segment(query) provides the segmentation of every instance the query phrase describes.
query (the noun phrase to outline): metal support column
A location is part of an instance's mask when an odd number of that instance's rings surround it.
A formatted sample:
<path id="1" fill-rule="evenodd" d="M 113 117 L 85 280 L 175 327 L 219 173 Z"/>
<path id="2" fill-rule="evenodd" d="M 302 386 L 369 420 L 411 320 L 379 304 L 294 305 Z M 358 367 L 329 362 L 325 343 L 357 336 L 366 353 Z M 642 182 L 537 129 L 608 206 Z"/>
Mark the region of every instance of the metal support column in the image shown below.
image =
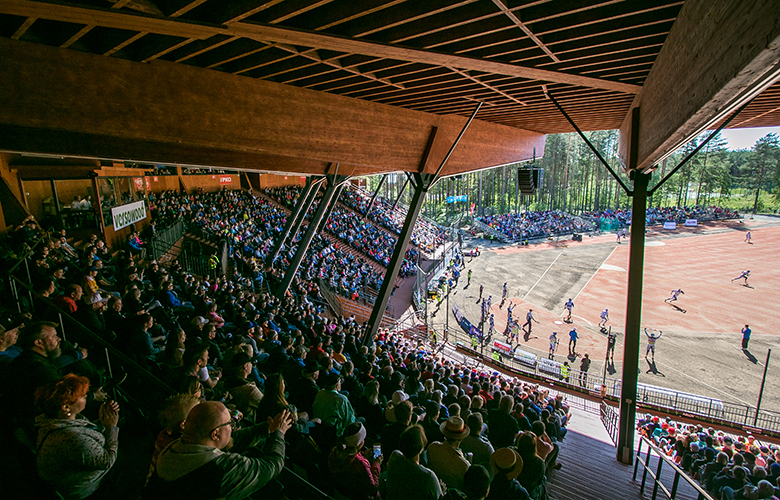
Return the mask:
<path id="1" fill-rule="evenodd" d="M 379 193 L 389 174 L 384 174 L 380 180 L 376 189 L 370 200 L 368 207 L 363 215 L 368 216 Z"/>
<path id="2" fill-rule="evenodd" d="M 318 228 L 318 232 L 323 231 L 328 220 L 332 214 L 335 207 L 342 193 L 345 188 L 346 183 L 344 182 L 338 184 L 338 185 L 330 203 L 320 223 Z"/>
<path id="3" fill-rule="evenodd" d="M 272 266 L 280 251 L 288 237 L 293 240 L 312 203 L 315 198 L 323 178 L 312 181 L 312 177 L 308 177 L 304 189 L 299 198 L 293 210 L 287 219 L 286 223 L 282 232 L 267 260 L 267 265 Z"/>
<path id="4" fill-rule="evenodd" d="M 423 203 L 430 181 L 435 177 L 430 174 L 413 173 L 414 181 L 414 194 L 403 226 L 388 266 L 368 323 L 369 329 L 363 341 L 364 346 L 371 342 L 376 334 L 387 306 L 393 286 L 400 270 L 412 233 Z"/>
<path id="5" fill-rule="evenodd" d="M 620 400 L 619 431 L 617 445 L 617 460 L 628 465 L 633 462 L 636 405 L 641 331 L 641 317 L 646 218 L 647 191 L 650 175 L 633 170 L 637 164 L 638 108 L 634 108 L 633 116 L 632 139 L 629 162 L 634 183 L 633 188 L 631 234 L 628 276 L 627 302 L 622 381 Z"/>
<path id="6" fill-rule="evenodd" d="M 314 215 L 313 216 L 305 233 L 299 244 L 290 266 L 286 271 L 282 281 L 275 293 L 276 297 L 281 298 L 285 295 L 295 276 L 322 219 L 324 214 L 328 207 L 333 196 L 341 182 L 346 177 L 335 175 L 328 175 L 327 178 L 328 185 Z"/>

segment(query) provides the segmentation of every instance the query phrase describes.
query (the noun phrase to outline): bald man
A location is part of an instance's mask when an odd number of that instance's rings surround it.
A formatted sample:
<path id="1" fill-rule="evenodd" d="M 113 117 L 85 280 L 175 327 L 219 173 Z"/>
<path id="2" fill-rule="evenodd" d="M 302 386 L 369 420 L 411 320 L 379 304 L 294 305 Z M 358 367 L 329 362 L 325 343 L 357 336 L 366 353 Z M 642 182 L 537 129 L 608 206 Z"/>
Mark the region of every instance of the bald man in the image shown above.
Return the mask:
<path id="1" fill-rule="evenodd" d="M 182 437 L 163 450 L 158 460 L 157 473 L 150 481 L 145 493 L 144 498 L 165 498 L 169 500 L 198 498 L 203 500 L 224 498 L 230 500 L 244 499 L 260 489 L 280 473 L 284 465 L 285 451 L 284 435 L 293 423 L 292 415 L 286 410 L 269 420 L 267 427 L 263 425 L 237 431 L 233 430 L 235 422 L 223 403 L 210 401 L 201 403 L 193 408 L 186 418 Z M 258 444 L 265 438 L 262 458 L 249 458 L 237 453 L 225 453 L 224 449 L 246 450 Z"/>

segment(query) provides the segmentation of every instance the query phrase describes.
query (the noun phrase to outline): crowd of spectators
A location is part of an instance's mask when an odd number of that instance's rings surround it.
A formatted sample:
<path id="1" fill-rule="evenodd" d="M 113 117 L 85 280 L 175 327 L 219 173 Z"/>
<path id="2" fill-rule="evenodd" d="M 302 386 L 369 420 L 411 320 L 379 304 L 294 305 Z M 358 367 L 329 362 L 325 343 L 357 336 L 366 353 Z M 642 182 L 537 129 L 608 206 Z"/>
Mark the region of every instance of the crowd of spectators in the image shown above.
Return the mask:
<path id="1" fill-rule="evenodd" d="M 504 234 L 512 240 L 524 240 L 536 238 L 591 231 L 595 229 L 594 224 L 578 217 L 574 217 L 559 211 L 532 211 L 515 214 L 506 214 L 478 217 L 477 220 Z"/>
<path id="2" fill-rule="evenodd" d="M 399 235 L 404 222 L 404 215 L 400 212 L 393 209 L 391 204 L 381 197 L 377 197 L 371 210 L 367 215 L 371 221 Z M 439 246 L 445 243 L 446 235 L 443 230 L 419 218 L 414 228 L 411 238 L 413 244 L 427 252 L 432 253 Z M 370 195 L 357 188 L 349 186 L 342 193 L 340 199 L 342 203 L 361 214 L 365 215 L 370 201 Z"/>
<path id="3" fill-rule="evenodd" d="M 385 267 L 389 265 L 393 251 L 398 239 L 376 225 L 353 212 L 337 205 L 323 227 L 326 231 Z M 265 194 L 289 209 L 293 209 L 302 191 L 300 185 L 265 189 Z M 419 250 L 410 244 L 406 250 L 399 276 L 405 278 L 415 274 L 419 255 Z M 339 201 L 344 201 L 344 193 L 350 193 L 350 189 L 345 189 Z"/>
<path id="4" fill-rule="evenodd" d="M 646 223 L 649 225 L 662 224 L 667 221 L 672 222 L 683 223 L 688 219 L 696 219 L 699 221 L 707 221 L 739 218 L 739 212 L 716 206 L 693 206 L 691 207 L 650 207 L 646 209 Z M 612 210 L 608 209 L 606 210 L 592 211 L 583 213 L 581 216 L 590 218 L 616 222 L 622 226 L 630 225 L 632 209 L 622 209 Z"/>
<path id="5" fill-rule="evenodd" d="M 673 421 L 671 418 L 661 419 L 648 414 L 637 422 L 638 429 L 641 434 L 652 440 L 688 474 L 700 482 L 701 486 L 721 500 L 747 499 L 777 499 L 780 495 L 780 448 L 776 445 L 760 445 L 749 432 L 746 437 L 740 436 L 735 438 L 710 428 L 705 428 L 700 424 L 685 424 Z"/>
<path id="6" fill-rule="evenodd" d="M 119 405 L 106 394 L 124 381 L 121 364 L 115 364 L 112 379 L 104 356 L 94 355 L 106 342 L 175 390 L 159 407 L 161 419 L 147 490 L 149 498 L 241 498 L 264 486 L 279 473 L 285 456 L 300 457 L 318 486 L 330 490 L 333 486 L 351 498 L 432 498 L 448 494 L 452 498 L 484 498 L 489 486 L 493 497 L 545 499 L 547 474 L 559 466 L 555 460 L 569 414 L 562 400 L 535 386 L 436 357 L 421 343 L 382 330 L 373 345 L 360 347 L 367 328 L 350 318 L 330 316 L 319 304 L 315 277 L 342 282 L 367 271 L 365 264 L 350 268 L 349 254 L 341 254 L 327 238 L 315 237 L 306 264 L 283 299 L 253 291 L 251 284 L 236 277 L 196 277 L 183 271 L 176 263 L 166 266 L 121 250 L 115 257 L 97 237 L 74 249 L 64 233 L 45 237 L 31 227 L 29 241 L 35 249 L 32 267 L 33 300 L 20 303 L 23 315 L 0 315 L 0 369 L 7 382 L 2 389 L 4 420 L 29 434 L 37 449 L 38 477 L 66 498 L 85 498 L 100 490 L 111 495 L 117 476 L 109 473 L 123 453 L 118 437 L 122 421 Z M 193 196 L 169 194 L 159 197 L 159 224 L 175 213 L 217 236 L 233 240 L 240 258 L 262 260 L 284 221 L 271 205 L 246 193 L 224 191 Z M 294 247 L 283 253 L 268 279 L 279 278 Z M 150 390 L 134 381 L 125 381 L 120 390 Z M 63 337 L 58 315 L 64 314 L 68 342 Z"/>

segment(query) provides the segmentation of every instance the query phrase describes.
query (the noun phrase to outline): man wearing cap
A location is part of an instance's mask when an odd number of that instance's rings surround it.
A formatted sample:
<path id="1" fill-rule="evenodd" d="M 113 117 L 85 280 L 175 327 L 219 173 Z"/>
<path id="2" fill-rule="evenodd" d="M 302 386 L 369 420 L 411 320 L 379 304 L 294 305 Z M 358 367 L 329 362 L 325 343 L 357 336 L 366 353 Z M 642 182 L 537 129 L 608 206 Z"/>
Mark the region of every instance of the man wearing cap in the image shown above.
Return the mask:
<path id="1" fill-rule="evenodd" d="M 450 488 L 463 489 L 463 478 L 470 465 L 460 448 L 461 441 L 470 434 L 470 428 L 466 426 L 461 417 L 456 416 L 448 418 L 445 422 L 440 424 L 440 430 L 446 441 L 430 443 L 427 450 L 429 468 Z"/>
<path id="2" fill-rule="evenodd" d="M 15 345 L 18 339 L 19 329 L 24 326 L 21 320 L 10 316 L 0 319 L 0 365 L 9 363 L 15 358 L 21 354 L 22 350 Z"/>
<path id="3" fill-rule="evenodd" d="M 341 389 L 341 378 L 339 374 L 328 373 L 323 380 L 323 389 L 319 391 L 313 402 L 313 417 L 321 419 L 323 423 L 335 426 L 336 430 L 336 435 L 340 437 L 347 426 L 355 421 L 355 414 L 352 405 L 344 395 L 339 392 Z"/>
<path id="4" fill-rule="evenodd" d="M 490 460 L 490 464 L 493 470 L 494 476 L 493 480 L 490 486 L 490 492 L 488 496 L 488 500 L 530 500 L 528 492 L 516 479 L 523 469 L 523 461 L 520 455 L 512 448 L 500 448 L 493 453 Z"/>

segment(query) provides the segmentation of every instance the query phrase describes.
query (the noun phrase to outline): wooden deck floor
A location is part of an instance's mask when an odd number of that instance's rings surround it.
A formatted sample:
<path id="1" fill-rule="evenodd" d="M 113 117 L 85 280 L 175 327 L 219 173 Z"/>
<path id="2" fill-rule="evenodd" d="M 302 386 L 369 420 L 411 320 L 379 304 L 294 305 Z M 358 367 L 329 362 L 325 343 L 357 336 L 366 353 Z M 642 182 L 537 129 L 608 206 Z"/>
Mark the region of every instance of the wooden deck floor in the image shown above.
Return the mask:
<path id="1" fill-rule="evenodd" d="M 572 406 L 572 422 L 568 425 L 569 432 L 561 445 L 559 460 L 563 465 L 562 469 L 553 472 L 548 478 L 550 500 L 621 500 L 651 498 L 653 484 L 648 474 L 644 495 L 640 495 L 640 483 L 633 481 L 633 466 L 624 465 L 616 460 L 616 449 L 600 420 L 599 415 L 590 410 L 585 410 Z M 685 500 L 696 500 L 695 490 L 681 479 L 676 499 Z M 663 468 L 662 483 L 671 489 L 673 475 Z M 665 498 L 659 489 L 657 499 Z M 651 460 L 652 464 L 657 464 L 657 457 Z M 638 477 L 641 481 L 641 468 Z"/>

